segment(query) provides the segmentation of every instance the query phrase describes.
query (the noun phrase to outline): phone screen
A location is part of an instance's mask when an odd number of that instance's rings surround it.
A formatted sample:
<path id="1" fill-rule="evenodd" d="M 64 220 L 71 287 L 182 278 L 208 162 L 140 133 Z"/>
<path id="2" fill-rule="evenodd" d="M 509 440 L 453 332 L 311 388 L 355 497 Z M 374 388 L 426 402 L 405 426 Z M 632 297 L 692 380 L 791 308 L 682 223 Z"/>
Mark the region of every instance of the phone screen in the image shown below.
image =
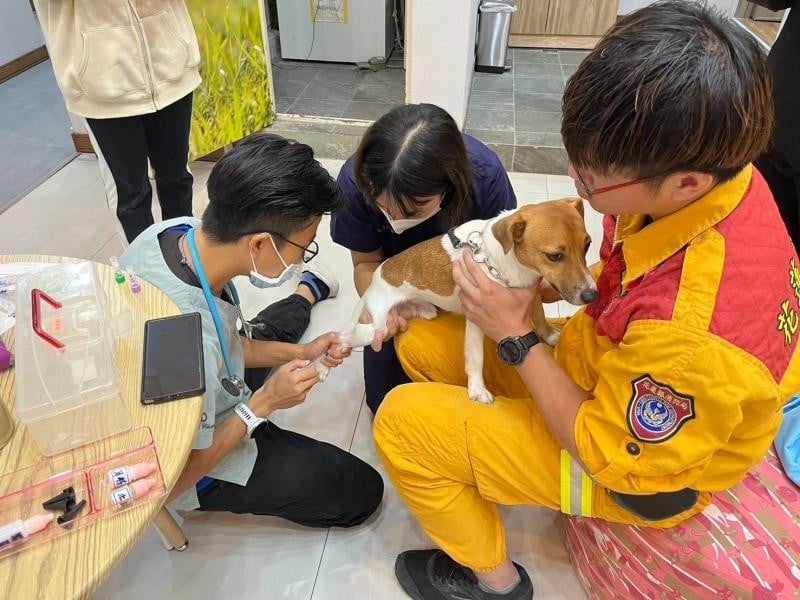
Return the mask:
<path id="1" fill-rule="evenodd" d="M 205 383 L 203 357 L 201 316 L 197 312 L 177 316 L 147 321 L 145 325 L 145 341 L 142 386 L 142 403 L 150 404 L 194 396 L 204 393 Z"/>

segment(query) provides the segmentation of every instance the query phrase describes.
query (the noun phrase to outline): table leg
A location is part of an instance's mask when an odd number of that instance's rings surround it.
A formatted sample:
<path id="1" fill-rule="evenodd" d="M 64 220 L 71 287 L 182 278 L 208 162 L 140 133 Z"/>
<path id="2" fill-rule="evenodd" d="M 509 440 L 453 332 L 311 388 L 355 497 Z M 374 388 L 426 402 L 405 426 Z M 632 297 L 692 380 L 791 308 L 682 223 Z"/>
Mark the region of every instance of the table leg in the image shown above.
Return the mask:
<path id="1" fill-rule="evenodd" d="M 153 523 L 169 546 L 170 551 L 174 549 L 180 552 L 184 551 L 188 546 L 188 540 L 185 534 L 166 507 L 162 507 L 155 517 Z"/>

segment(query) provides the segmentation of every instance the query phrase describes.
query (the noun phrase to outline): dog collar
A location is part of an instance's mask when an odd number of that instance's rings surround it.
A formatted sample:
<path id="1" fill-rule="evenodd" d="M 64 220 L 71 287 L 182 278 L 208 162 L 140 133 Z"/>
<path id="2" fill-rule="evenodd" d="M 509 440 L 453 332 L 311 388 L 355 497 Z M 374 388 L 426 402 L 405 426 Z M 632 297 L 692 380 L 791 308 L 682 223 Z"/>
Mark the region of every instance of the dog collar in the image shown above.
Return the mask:
<path id="1" fill-rule="evenodd" d="M 488 256 L 482 251 L 482 237 L 480 231 L 470 232 L 465 240 L 461 240 L 455 233 L 455 227 L 451 227 L 447 232 L 448 238 L 455 249 L 468 248 L 472 251 L 473 258 L 476 262 L 485 266 L 490 275 L 508 287 L 510 282 L 490 263 Z"/>

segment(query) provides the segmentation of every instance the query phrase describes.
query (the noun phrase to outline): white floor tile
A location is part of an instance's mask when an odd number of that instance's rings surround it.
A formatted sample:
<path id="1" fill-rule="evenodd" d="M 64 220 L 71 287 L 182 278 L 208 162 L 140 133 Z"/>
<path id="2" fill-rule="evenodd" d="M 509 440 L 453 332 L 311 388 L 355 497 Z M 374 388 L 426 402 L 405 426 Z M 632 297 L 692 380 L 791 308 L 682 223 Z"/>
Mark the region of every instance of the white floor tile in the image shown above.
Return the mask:
<path id="1" fill-rule="evenodd" d="M 547 175 L 547 191 L 550 196 L 563 197 L 577 197 L 578 195 L 572 178 L 567 176 L 555 175 Z"/>
<path id="2" fill-rule="evenodd" d="M 349 530 L 332 530 L 328 539 L 317 579 L 313 600 L 399 600 L 408 598 L 397 583 L 394 574 L 394 560 L 402 550 L 431 547 L 431 543 L 389 483 L 388 478 L 375 450 L 372 435 L 372 415 L 365 405 L 360 415 L 352 448 L 352 452 L 379 470 L 387 484 L 383 504 L 379 512 L 361 527 Z"/>
<path id="3" fill-rule="evenodd" d="M 82 156 L 74 160 L 0 216 L 3 234 L 0 238 L 0 254 L 45 254 L 89 258 L 99 252 L 116 233 L 110 216 L 95 159 Z"/>
<path id="4" fill-rule="evenodd" d="M 116 218 L 109 211 L 96 157 L 90 154 L 83 154 L 76 158 L 0 216 L 3 234 L 0 238 L 0 254 L 47 254 L 105 261 L 109 255 L 120 254 L 123 241 L 118 237 Z M 205 183 L 213 164 L 197 162 L 190 165 L 195 178 L 195 214 L 200 215 L 207 202 Z M 153 212 L 157 219 L 160 212 L 154 190 Z"/>
<path id="5" fill-rule="evenodd" d="M 182 523 L 191 543 L 185 552 L 167 552 L 152 528 L 95 594 L 93 600 L 139 600 L 143 598 L 184 600 L 251 599 L 274 599 L 309 600 L 328 530 L 317 530 L 295 526 L 277 518 L 219 513 L 194 513 Z"/>
<path id="6" fill-rule="evenodd" d="M 596 212 L 587 205 L 585 212 L 585 219 L 587 231 L 592 241 L 587 256 L 587 264 L 591 265 L 597 263 L 600 259 L 599 254 L 603 236 L 602 222 L 604 215 Z"/>
<path id="7" fill-rule="evenodd" d="M 118 257 L 124 250 L 123 242 L 119 237 L 115 235 L 94 255 L 90 257 L 92 261 L 100 263 L 108 263 L 110 258 L 113 256 Z"/>
<path id="8" fill-rule="evenodd" d="M 522 206 L 541 203 L 550 200 L 548 194 L 541 192 L 533 192 L 521 191 L 516 193 L 518 206 Z"/>
<path id="9" fill-rule="evenodd" d="M 547 193 L 547 176 L 543 174 L 510 172 L 509 177 L 514 191 L 518 194 L 521 192 L 528 192 Z"/>

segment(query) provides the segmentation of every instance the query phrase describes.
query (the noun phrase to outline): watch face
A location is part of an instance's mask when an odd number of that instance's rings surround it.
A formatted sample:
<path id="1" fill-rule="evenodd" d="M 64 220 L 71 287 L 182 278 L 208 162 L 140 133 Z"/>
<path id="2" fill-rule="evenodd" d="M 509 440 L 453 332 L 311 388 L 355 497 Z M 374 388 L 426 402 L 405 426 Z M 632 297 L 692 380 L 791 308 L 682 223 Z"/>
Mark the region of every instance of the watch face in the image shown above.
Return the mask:
<path id="1" fill-rule="evenodd" d="M 518 364 L 523 357 L 523 353 L 522 349 L 516 340 L 504 340 L 499 347 L 501 359 L 510 364 Z"/>

